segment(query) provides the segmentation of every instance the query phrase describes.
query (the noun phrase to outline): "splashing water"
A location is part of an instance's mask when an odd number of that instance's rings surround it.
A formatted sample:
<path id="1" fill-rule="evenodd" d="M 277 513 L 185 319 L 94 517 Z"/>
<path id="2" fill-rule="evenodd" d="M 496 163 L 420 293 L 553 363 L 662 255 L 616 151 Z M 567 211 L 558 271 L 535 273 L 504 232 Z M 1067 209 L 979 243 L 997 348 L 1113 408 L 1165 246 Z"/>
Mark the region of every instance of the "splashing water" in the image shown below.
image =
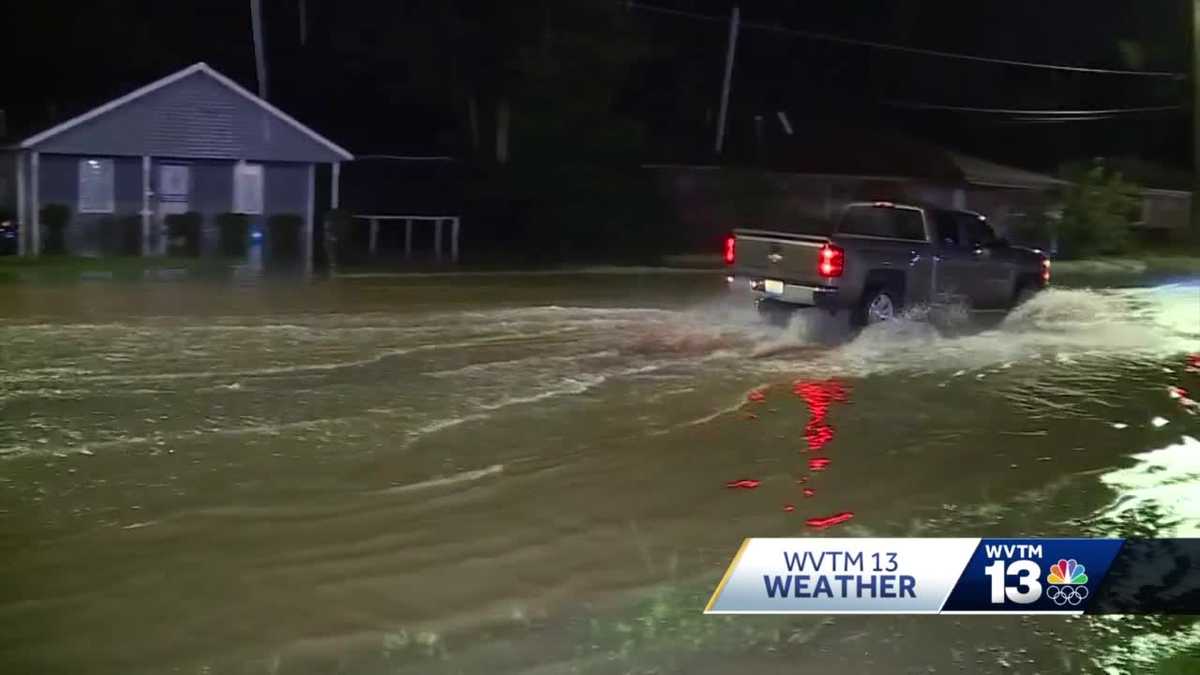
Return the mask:
<path id="1" fill-rule="evenodd" d="M 1200 345 L 1200 286 L 1174 285 L 1147 289 L 1105 290 L 1047 290 L 1012 312 L 998 326 L 970 335 L 948 336 L 926 321 L 904 318 L 866 328 L 853 340 L 799 366 L 810 371 L 851 376 L 862 376 L 897 371 L 935 372 L 947 370 L 973 369 L 1024 361 L 1050 359 L 1063 364 L 1074 358 L 1156 359 L 1196 350 Z"/>

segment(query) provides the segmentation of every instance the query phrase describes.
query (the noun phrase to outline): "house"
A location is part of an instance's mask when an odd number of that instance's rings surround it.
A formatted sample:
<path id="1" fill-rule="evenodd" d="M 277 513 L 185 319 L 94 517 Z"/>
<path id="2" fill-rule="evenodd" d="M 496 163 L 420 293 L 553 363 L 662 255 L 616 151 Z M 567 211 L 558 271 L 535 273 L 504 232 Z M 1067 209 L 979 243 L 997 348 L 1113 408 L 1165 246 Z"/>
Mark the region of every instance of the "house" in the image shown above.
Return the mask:
<path id="1" fill-rule="evenodd" d="M 957 153 L 933 144 L 882 131 L 831 124 L 789 126 L 790 132 L 763 133 L 761 143 L 745 142 L 726 151 L 725 166 L 687 163 L 657 163 L 643 165 L 656 175 L 660 189 L 691 236 L 690 247 L 712 250 L 731 226 L 757 224 L 768 227 L 773 223 L 832 220 L 847 202 L 866 200 L 909 200 L 975 210 L 988 217 L 1001 234 L 1012 234 L 1026 214 L 1046 210 L 1060 181 L 1056 178 Z"/>
<path id="2" fill-rule="evenodd" d="M 173 236 L 166 230 L 172 214 L 195 213 L 200 225 L 193 251 L 214 252 L 219 243 L 218 215 L 243 214 L 251 232 L 261 233 L 273 216 L 291 216 L 291 222 L 299 223 L 299 253 L 306 268 L 312 270 L 317 165 L 331 164 L 330 207 L 337 208 L 340 162 L 354 159 L 350 153 L 205 64 L 197 63 L 7 147 L 1 163 L 9 172 L 13 204 L 8 207 L 21 225 L 20 251 L 29 256 L 44 253 L 48 239 L 43 207 L 61 204 L 70 214 L 60 243 L 68 254 L 103 254 L 115 228 L 132 229 L 132 252 L 148 255 L 164 255 Z"/>

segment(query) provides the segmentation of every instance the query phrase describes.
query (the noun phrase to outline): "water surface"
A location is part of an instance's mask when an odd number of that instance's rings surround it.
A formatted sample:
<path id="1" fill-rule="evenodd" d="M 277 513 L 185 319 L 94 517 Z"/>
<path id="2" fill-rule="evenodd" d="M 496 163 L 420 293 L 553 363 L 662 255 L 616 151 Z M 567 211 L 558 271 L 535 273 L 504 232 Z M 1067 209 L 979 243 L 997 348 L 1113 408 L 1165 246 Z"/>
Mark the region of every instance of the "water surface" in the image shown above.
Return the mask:
<path id="1" fill-rule="evenodd" d="M 1200 374 L 1185 372 L 1187 354 L 1200 351 L 1200 287 L 1181 284 L 1133 290 L 1050 290 L 1002 321 L 938 331 L 922 321 L 902 321 L 837 340 L 842 328 L 804 314 L 786 328 L 765 326 L 721 280 L 702 275 L 645 274 L 352 280 L 308 285 L 99 284 L 5 288 L 0 313 L 0 672 L 420 673 L 833 672 L 1072 672 L 1103 667 L 1131 670 L 1200 641 L 1193 626 L 1171 622 L 961 617 L 702 617 L 699 610 L 741 539 L 747 536 L 1194 536 L 1200 528 L 1200 420 L 1168 393 L 1172 385 L 1200 392 Z M 805 521 L 840 513 L 854 517 L 822 532 Z M 738 480 L 758 481 L 754 489 L 726 487 Z"/>

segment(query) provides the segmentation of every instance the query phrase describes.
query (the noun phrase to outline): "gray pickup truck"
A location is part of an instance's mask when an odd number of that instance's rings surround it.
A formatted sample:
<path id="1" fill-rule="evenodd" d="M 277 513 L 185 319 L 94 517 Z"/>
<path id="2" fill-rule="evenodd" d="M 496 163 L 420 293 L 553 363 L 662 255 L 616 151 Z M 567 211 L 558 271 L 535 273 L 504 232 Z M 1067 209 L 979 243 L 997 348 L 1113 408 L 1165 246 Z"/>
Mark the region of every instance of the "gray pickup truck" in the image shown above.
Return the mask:
<path id="1" fill-rule="evenodd" d="M 760 307 L 814 306 L 833 312 L 849 311 L 853 324 L 864 325 L 894 318 L 903 308 L 916 305 L 963 305 L 972 310 L 1012 308 L 1050 283 L 1050 261 L 1040 251 L 1013 246 L 996 236 L 984 217 L 974 212 L 879 201 L 849 204 L 834 227 L 794 226 L 769 229 L 737 229 L 725 242 L 724 257 L 732 279 L 748 280 Z"/>

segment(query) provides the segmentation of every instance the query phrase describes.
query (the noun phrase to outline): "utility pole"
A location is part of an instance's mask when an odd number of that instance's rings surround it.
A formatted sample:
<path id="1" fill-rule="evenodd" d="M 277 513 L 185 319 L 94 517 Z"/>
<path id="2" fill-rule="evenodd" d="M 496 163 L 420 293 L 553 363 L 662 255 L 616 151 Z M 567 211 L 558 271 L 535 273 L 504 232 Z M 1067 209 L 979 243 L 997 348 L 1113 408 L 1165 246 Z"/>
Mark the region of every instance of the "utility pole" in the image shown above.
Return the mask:
<path id="1" fill-rule="evenodd" d="M 252 28 L 256 70 L 259 97 L 265 100 L 267 99 L 267 77 L 263 38 L 261 14 L 261 0 L 250 0 L 250 7 Z"/>
<path id="2" fill-rule="evenodd" d="M 728 42 L 720 104 L 717 125 L 715 145 L 715 152 L 717 156 L 721 155 L 724 141 L 728 104 L 737 40 L 740 24 L 740 9 L 736 4 L 732 9 L 728 38 Z M 1194 0 L 1199 8 L 1200 0 Z"/>
<path id="3" fill-rule="evenodd" d="M 299 39 L 301 46 L 305 46 L 307 42 L 307 19 L 306 0 L 299 0 L 298 5 Z"/>
<path id="4" fill-rule="evenodd" d="M 1190 202 L 1190 229 L 1194 241 L 1200 242 L 1200 0 L 1193 0 L 1193 42 L 1192 46 L 1193 54 L 1192 88 L 1193 94 L 1192 110 L 1193 114 L 1193 183 L 1192 195 Z"/>

